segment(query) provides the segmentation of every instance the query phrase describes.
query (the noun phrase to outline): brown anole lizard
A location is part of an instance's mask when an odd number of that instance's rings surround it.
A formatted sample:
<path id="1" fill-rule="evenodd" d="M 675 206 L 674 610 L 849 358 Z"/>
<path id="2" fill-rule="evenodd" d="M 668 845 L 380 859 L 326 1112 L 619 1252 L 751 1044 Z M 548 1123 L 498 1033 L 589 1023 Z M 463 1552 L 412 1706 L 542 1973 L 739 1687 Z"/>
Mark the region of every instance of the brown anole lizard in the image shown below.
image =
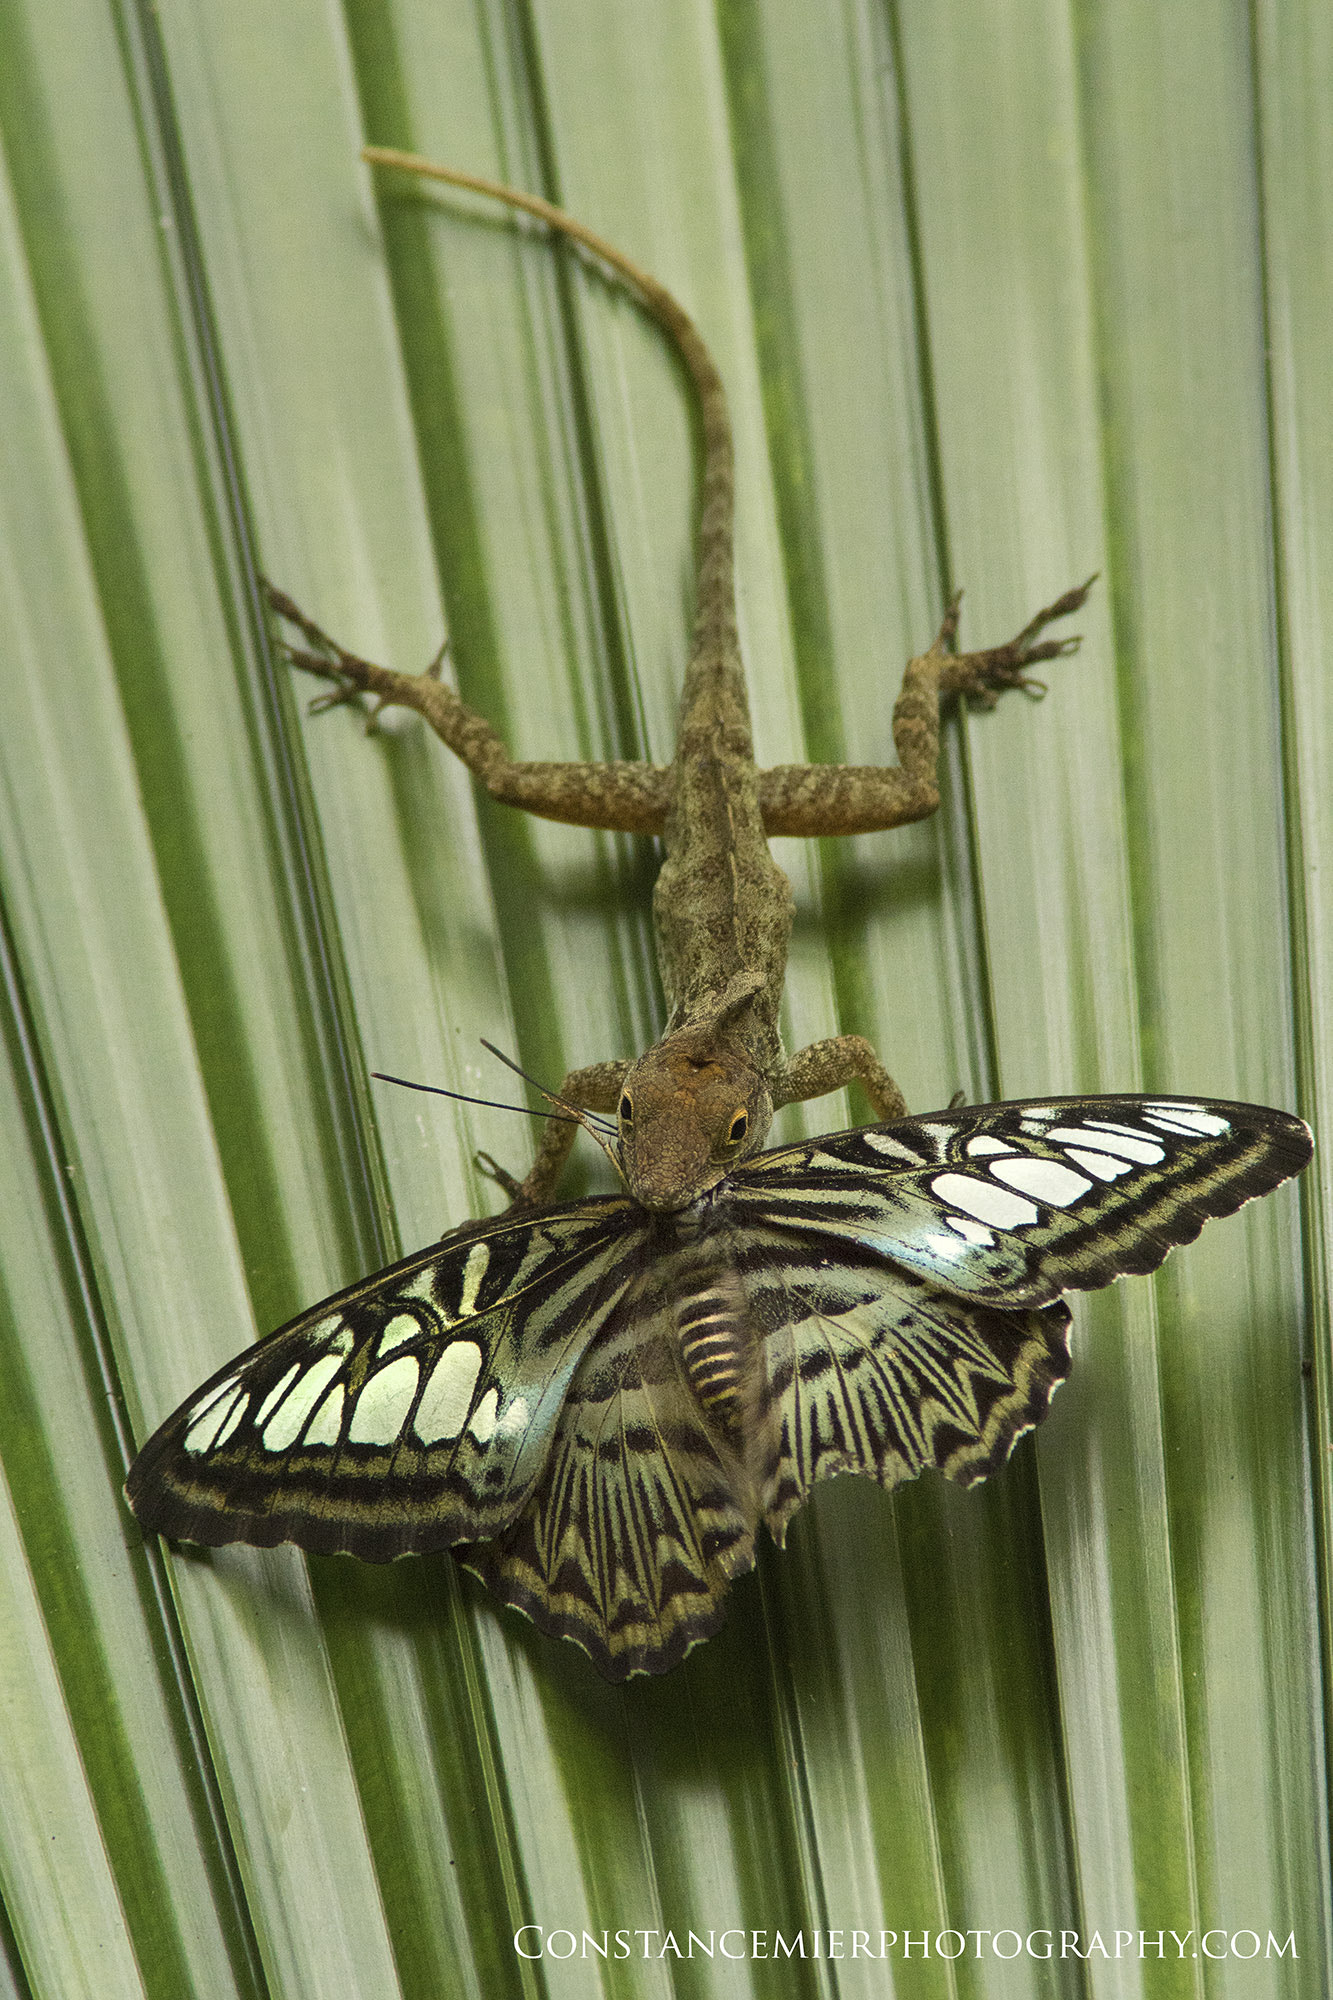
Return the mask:
<path id="1" fill-rule="evenodd" d="M 329 639 L 285 594 L 270 588 L 272 606 L 302 632 L 314 650 L 287 649 L 293 663 L 336 684 L 339 699 L 363 695 L 418 711 L 495 799 L 565 824 L 659 836 L 665 851 L 653 898 L 658 957 L 670 1014 L 662 1038 L 637 1059 L 608 1060 L 568 1073 L 557 1094 L 565 1103 L 618 1118 L 617 1162 L 631 1194 L 648 1211 L 684 1210 L 763 1144 L 775 1109 L 859 1082 L 881 1122 L 907 1115 L 903 1095 L 864 1036 L 844 1034 L 810 1044 L 788 1059 L 777 1028 L 794 904 L 791 888 L 769 851 L 768 835 L 824 836 L 885 830 L 924 818 L 937 809 L 940 706 L 956 695 L 990 708 L 1005 689 L 1026 687 L 1029 666 L 1076 650 L 1078 638 L 1043 639 L 1043 628 L 1082 606 L 1093 578 L 1043 609 L 1006 646 L 955 655 L 956 596 L 930 649 L 908 663 L 891 718 L 897 766 L 756 765 L 737 625 L 734 579 L 734 483 L 732 434 L 723 382 L 697 328 L 668 291 L 606 240 L 540 197 L 390 149 L 366 148 L 364 158 L 490 196 L 538 218 L 609 266 L 672 338 L 698 396 L 703 442 L 696 616 L 671 764 L 516 762 L 499 734 L 433 671 L 407 675 L 358 658 Z M 552 1198 L 576 1127 L 550 1120 L 529 1173 L 520 1182 L 495 1170 L 515 1204 L 536 1205 Z"/>
<path id="2" fill-rule="evenodd" d="M 1008 646 L 955 656 L 956 599 L 931 649 L 907 665 L 893 715 L 896 768 L 755 767 L 734 600 L 732 444 L 723 389 L 698 332 L 667 292 L 604 241 L 534 196 L 379 150 L 370 157 L 480 191 L 538 216 L 612 267 L 674 339 L 699 392 L 704 436 L 698 606 L 673 763 L 517 763 L 495 730 L 436 675 L 396 673 L 349 655 L 276 591 L 271 601 L 312 643 L 291 658 L 334 683 L 333 701 L 366 695 L 420 712 L 495 798 L 568 823 L 659 835 L 665 851 L 654 907 L 669 1017 L 662 1038 L 636 1060 L 606 1061 L 567 1075 L 557 1102 L 585 1114 L 629 1189 L 560 1207 L 549 1201 L 575 1128 L 552 1120 L 523 1182 L 499 1174 L 519 1212 L 471 1223 L 310 1309 L 219 1372 L 157 1429 L 131 1467 L 125 1491 L 145 1527 L 204 1544 L 292 1542 L 378 1561 L 448 1546 L 507 1602 L 584 1647 L 609 1678 L 668 1669 L 720 1624 L 729 1583 L 753 1565 L 760 1522 L 779 1544 L 817 1480 L 859 1471 L 890 1487 L 930 1467 L 967 1486 L 1002 1466 L 1016 1439 L 1041 1419 L 1069 1365 L 1069 1292 L 1156 1268 L 1173 1245 L 1302 1169 L 1312 1148 L 1301 1121 L 1265 1107 L 1151 1096 L 1048 1099 L 914 1118 L 868 1042 L 845 1034 L 784 1057 L 777 1029 L 793 903 L 766 836 L 868 832 L 920 819 L 937 808 L 940 700 L 957 694 L 990 705 L 1034 663 L 1072 650 L 1041 630 L 1084 602 L 1086 584 L 1046 608 Z M 881 1123 L 760 1153 L 775 1107 L 860 1083 Z M 597 1129 L 616 1112 L 613 1142 Z"/>

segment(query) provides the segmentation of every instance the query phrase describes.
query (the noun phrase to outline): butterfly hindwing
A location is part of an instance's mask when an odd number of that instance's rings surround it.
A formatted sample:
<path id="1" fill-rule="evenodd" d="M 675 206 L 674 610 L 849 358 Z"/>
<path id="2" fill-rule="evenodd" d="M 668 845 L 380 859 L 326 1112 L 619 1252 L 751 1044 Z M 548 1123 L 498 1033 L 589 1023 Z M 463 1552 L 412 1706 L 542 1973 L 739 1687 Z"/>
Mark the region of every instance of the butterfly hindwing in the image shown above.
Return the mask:
<path id="1" fill-rule="evenodd" d="M 544 1477 L 515 1524 L 502 1537 L 459 1550 L 459 1559 L 498 1595 L 528 1614 L 544 1631 L 576 1640 L 610 1680 L 641 1671 L 663 1672 L 721 1624 L 729 1582 L 754 1564 L 754 1511 L 737 1445 L 705 1418 L 685 1376 L 669 1301 L 674 1260 L 669 1253 L 634 1288 L 585 1353 L 566 1398 Z"/>
<path id="2" fill-rule="evenodd" d="M 375 1562 L 498 1532 L 518 1515 L 542 1472 L 580 1356 L 623 1290 L 624 1239 L 638 1226 L 633 1205 L 614 1197 L 526 1219 L 475 1225 L 332 1298 L 260 1343 L 189 1399 L 152 1437 L 132 1466 L 126 1492 L 143 1526 L 168 1536 L 215 1545 L 238 1540 L 265 1547 L 288 1539 L 319 1553 L 346 1551 Z"/>
<path id="3" fill-rule="evenodd" d="M 1299 1170 L 1311 1155 L 1311 1137 L 1301 1121 L 1260 1106 L 1126 1096 L 975 1107 L 838 1134 L 759 1156 L 737 1172 L 728 1187 L 760 1341 L 753 1443 L 767 1524 L 778 1540 L 815 1481 L 845 1471 L 865 1472 L 890 1487 L 930 1466 L 967 1485 L 999 1469 L 1019 1436 L 1041 1419 L 1068 1366 L 1068 1314 L 1058 1295 L 1158 1267 L 1172 1246 L 1192 1240 L 1210 1216 L 1227 1214 Z"/>
<path id="4" fill-rule="evenodd" d="M 1098 1288 L 1120 1275 L 1155 1270 L 1172 1247 L 1194 1240 L 1208 1218 L 1228 1214 L 1302 1169 L 1312 1154 L 1311 1136 L 1301 1120 L 1268 1108 L 1215 1101 L 1128 1097 L 1056 1099 L 968 1108 L 843 1133 L 759 1156 L 733 1177 L 739 1200 L 766 1220 L 845 1244 L 849 1255 L 876 1254 L 958 1296 L 1012 1308 L 1047 1305 L 1065 1291 Z"/>
<path id="5" fill-rule="evenodd" d="M 1008 1310 L 958 1299 L 876 1255 L 849 1263 L 837 1254 L 813 1260 L 817 1237 L 797 1243 L 784 1231 L 767 1234 L 765 1262 L 747 1282 L 755 1323 L 764 1329 L 757 1348 L 752 1426 L 754 1473 L 767 1526 L 778 1542 L 815 1482 L 845 1472 L 867 1474 L 889 1489 L 929 1468 L 968 1486 L 998 1470 L 1021 1435 L 1040 1421 L 1069 1366 L 1069 1312 L 1061 1302 L 1039 1310 Z"/>

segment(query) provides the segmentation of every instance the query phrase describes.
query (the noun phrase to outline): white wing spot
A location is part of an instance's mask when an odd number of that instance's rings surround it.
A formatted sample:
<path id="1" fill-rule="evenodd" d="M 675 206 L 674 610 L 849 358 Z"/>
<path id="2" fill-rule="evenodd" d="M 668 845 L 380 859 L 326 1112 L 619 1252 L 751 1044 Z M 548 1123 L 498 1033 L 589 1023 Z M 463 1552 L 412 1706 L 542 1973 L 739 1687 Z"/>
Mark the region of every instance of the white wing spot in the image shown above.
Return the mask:
<path id="1" fill-rule="evenodd" d="M 450 1343 L 444 1350 L 429 1376 L 415 1416 L 414 1429 L 424 1444 L 430 1445 L 457 1437 L 462 1431 L 482 1361 L 482 1349 L 473 1341 L 461 1339 Z"/>
<path id="2" fill-rule="evenodd" d="M 466 1260 L 459 1309 L 460 1318 L 475 1315 L 478 1291 L 490 1261 L 490 1246 L 484 1239 L 474 1244 Z"/>
<path id="3" fill-rule="evenodd" d="M 950 1215 L 948 1219 L 949 1227 L 957 1232 L 969 1243 L 989 1247 L 994 1245 L 995 1239 L 991 1230 L 980 1223 L 964 1216 Z"/>
<path id="4" fill-rule="evenodd" d="M 231 1413 L 213 1441 L 212 1449 L 217 1450 L 223 1446 L 239 1425 L 245 1416 L 249 1398 L 241 1394 L 232 1407 Z"/>
<path id="5" fill-rule="evenodd" d="M 946 1172 L 936 1176 L 930 1184 L 931 1190 L 941 1202 L 972 1216 L 978 1221 L 999 1228 L 1017 1228 L 1031 1225 L 1039 1219 L 1039 1211 L 1032 1202 L 991 1182 L 958 1173 Z"/>
<path id="6" fill-rule="evenodd" d="M 1081 1143 L 1095 1147 L 1101 1147 L 1141 1164 L 1158 1164 L 1166 1158 L 1165 1149 L 1152 1137 L 1126 1127 L 1103 1120 L 1088 1120 L 1080 1130 Z M 1110 1138 L 1101 1138 L 1102 1133 L 1110 1134 Z"/>
<path id="7" fill-rule="evenodd" d="M 401 1286 L 400 1296 L 409 1299 L 415 1298 L 431 1305 L 433 1309 L 438 1310 L 438 1302 L 435 1296 L 435 1290 L 437 1267 L 435 1263 L 427 1263 Z"/>
<path id="8" fill-rule="evenodd" d="M 326 1354 L 320 1356 L 306 1371 L 270 1419 L 263 1431 L 263 1444 L 268 1450 L 283 1451 L 295 1441 L 313 1410 L 343 1365 L 342 1356 Z"/>
<path id="9" fill-rule="evenodd" d="M 983 1134 L 971 1138 L 967 1143 L 965 1150 L 970 1157 L 976 1157 L 1013 1154 L 1015 1149 L 1012 1145 Z"/>
<path id="10" fill-rule="evenodd" d="M 1061 1208 L 1071 1206 L 1091 1190 L 1092 1184 L 1084 1175 L 1047 1158 L 1029 1156 L 992 1162 L 991 1174 L 1006 1185 L 1049 1205 Z"/>
<path id="11" fill-rule="evenodd" d="M 468 1425 L 468 1429 L 477 1442 L 484 1445 L 490 1441 L 495 1431 L 499 1399 L 498 1389 L 493 1385 L 481 1399 Z"/>
<path id="12" fill-rule="evenodd" d="M 225 1397 L 235 1388 L 238 1378 L 238 1372 L 233 1370 L 200 1401 L 195 1405 L 191 1413 L 193 1424 L 196 1424 Z"/>
<path id="13" fill-rule="evenodd" d="M 420 1372 L 417 1360 L 411 1356 L 401 1356 L 373 1374 L 356 1400 L 348 1435 L 349 1443 L 387 1446 L 395 1442 L 403 1429 L 417 1386 Z"/>
<path id="14" fill-rule="evenodd" d="M 1192 1105 L 1163 1102 L 1145 1106 L 1145 1115 L 1153 1122 L 1172 1130 L 1182 1130 L 1192 1135 L 1218 1137 L 1231 1130 L 1230 1121 Z"/>
<path id="15" fill-rule="evenodd" d="M 241 1391 L 237 1390 L 233 1379 L 223 1387 L 232 1391 L 231 1400 L 219 1402 L 218 1396 L 210 1397 L 204 1405 L 201 1413 L 187 1431 L 184 1440 L 184 1448 L 187 1452 L 198 1453 L 207 1450 L 213 1446 L 230 1417 L 236 1417 L 246 1399 Z"/>
<path id="16" fill-rule="evenodd" d="M 530 1407 L 526 1398 L 521 1395 L 511 1400 L 496 1427 L 497 1434 L 506 1438 L 514 1436 L 526 1427 L 530 1418 Z"/>
<path id="17" fill-rule="evenodd" d="M 1069 1144 L 1065 1149 L 1070 1160 L 1087 1172 L 1104 1182 L 1110 1182 L 1127 1172 L 1131 1171 L 1131 1163 L 1118 1156 L 1104 1152 L 1094 1152 L 1077 1145 Z M 1059 1136 L 1053 1132 L 1052 1137 Z"/>
<path id="18" fill-rule="evenodd" d="M 352 1344 L 352 1335 L 350 1327 L 338 1314 L 328 1314 L 305 1329 L 306 1337 L 312 1346 L 342 1354 L 348 1353 Z"/>
<path id="19" fill-rule="evenodd" d="M 308 1428 L 303 1439 L 303 1446 L 308 1448 L 314 1446 L 336 1446 L 340 1436 L 345 1395 L 343 1385 L 339 1384 L 327 1395 Z"/>
<path id="20" fill-rule="evenodd" d="M 942 1154 L 956 1135 L 954 1128 L 930 1122 L 922 1122 L 917 1129 L 931 1140 Z"/>
<path id="21" fill-rule="evenodd" d="M 388 1321 L 380 1334 L 378 1352 L 383 1357 L 406 1341 L 415 1337 L 420 1330 L 418 1320 L 411 1314 L 399 1313 Z"/>
<path id="22" fill-rule="evenodd" d="M 294 1381 L 299 1371 L 299 1364 L 294 1363 L 270 1391 L 256 1412 L 254 1420 L 257 1428 L 262 1428 L 268 1418 Z"/>
<path id="23" fill-rule="evenodd" d="M 1069 1152 L 1071 1158 L 1078 1157 L 1080 1165 L 1086 1164 L 1089 1150 L 1094 1154 L 1102 1156 L 1099 1172 L 1101 1178 L 1113 1178 L 1130 1169 L 1131 1161 L 1127 1156 L 1128 1150 L 1112 1152 L 1113 1142 L 1103 1135 L 1083 1127 L 1055 1127 L 1046 1135 L 1049 1140 L 1063 1145 Z"/>
<path id="24" fill-rule="evenodd" d="M 1024 1106 L 1024 1120 L 1046 1121 L 1058 1115 L 1056 1106 L 1034 1104 Z"/>
<path id="25" fill-rule="evenodd" d="M 887 1134 L 872 1129 L 863 1131 L 858 1135 L 864 1144 L 881 1153 L 917 1165 L 921 1164 L 919 1153 Z M 845 1162 L 838 1161 L 839 1166 Z"/>

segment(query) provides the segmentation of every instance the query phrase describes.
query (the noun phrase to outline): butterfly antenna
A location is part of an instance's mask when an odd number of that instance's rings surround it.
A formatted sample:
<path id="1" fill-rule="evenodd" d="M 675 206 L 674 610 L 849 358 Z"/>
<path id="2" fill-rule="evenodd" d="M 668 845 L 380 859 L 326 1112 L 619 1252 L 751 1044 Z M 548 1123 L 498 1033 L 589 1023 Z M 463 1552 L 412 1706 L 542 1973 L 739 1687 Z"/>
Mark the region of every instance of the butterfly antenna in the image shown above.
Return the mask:
<path id="1" fill-rule="evenodd" d="M 619 1163 L 609 1138 L 618 1130 L 613 1123 L 565 1100 L 552 1092 L 494 1045 L 483 1037 L 481 1041 L 483 1047 L 541 1094 L 549 1104 L 558 1107 L 558 1111 L 546 1115 L 562 1115 L 584 1126 L 620 1172 Z"/>
<path id="2" fill-rule="evenodd" d="M 371 1072 L 372 1078 L 413 1090 L 442 1096 L 458 1101 L 485 1107 L 501 1109 L 533 1117 L 554 1117 L 563 1121 L 581 1124 L 585 1121 L 571 1112 L 537 1111 L 529 1107 L 487 1099 L 437 1086 L 406 1079 L 383 1072 Z"/>

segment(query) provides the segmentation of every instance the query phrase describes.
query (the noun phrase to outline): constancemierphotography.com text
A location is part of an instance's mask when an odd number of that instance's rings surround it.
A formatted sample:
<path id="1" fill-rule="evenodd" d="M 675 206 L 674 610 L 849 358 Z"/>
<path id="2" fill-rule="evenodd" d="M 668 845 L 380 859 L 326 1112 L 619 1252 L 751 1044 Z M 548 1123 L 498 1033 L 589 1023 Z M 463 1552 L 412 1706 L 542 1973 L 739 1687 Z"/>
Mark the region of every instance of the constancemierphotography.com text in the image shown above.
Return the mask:
<path id="1" fill-rule="evenodd" d="M 515 1932 L 512 1947 L 519 1956 L 530 1960 L 718 1959 L 751 1961 L 939 1959 L 949 1961 L 968 1958 L 1175 1961 L 1191 1959 L 1267 1960 L 1300 1958 L 1293 1931 L 1281 1936 L 1270 1930 L 1212 1928 L 1208 1930 L 1051 1930 L 981 1929 L 932 1931 L 839 1929 L 785 1932 L 775 1929 L 682 1930 L 660 1929 L 575 1930 L 528 1925 Z"/>

